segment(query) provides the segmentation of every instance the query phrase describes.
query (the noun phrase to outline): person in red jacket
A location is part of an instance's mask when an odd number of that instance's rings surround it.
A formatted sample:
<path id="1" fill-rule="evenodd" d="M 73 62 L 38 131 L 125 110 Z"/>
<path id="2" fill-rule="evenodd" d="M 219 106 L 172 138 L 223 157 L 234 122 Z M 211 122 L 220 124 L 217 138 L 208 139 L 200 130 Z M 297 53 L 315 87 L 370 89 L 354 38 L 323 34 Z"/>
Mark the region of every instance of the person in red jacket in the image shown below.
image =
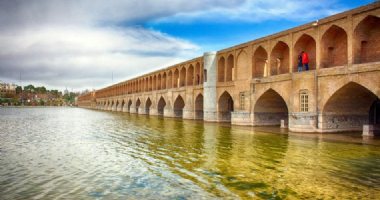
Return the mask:
<path id="1" fill-rule="evenodd" d="M 302 63 L 305 68 L 306 71 L 310 70 L 309 69 L 309 58 L 307 53 L 303 51 L 302 52 Z"/>

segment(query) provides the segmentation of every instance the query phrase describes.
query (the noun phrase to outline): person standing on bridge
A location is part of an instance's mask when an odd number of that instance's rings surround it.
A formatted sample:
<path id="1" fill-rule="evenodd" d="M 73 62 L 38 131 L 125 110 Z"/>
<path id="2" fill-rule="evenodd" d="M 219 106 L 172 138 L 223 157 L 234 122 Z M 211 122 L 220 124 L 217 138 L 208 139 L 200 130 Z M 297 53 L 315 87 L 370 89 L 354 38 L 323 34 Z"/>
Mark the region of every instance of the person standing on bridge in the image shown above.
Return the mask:
<path id="1" fill-rule="evenodd" d="M 303 67 L 302 58 L 302 53 L 303 52 L 299 53 L 298 58 L 298 72 L 301 72 Z"/>
<path id="2" fill-rule="evenodd" d="M 309 58 L 307 53 L 303 51 L 302 52 L 302 63 L 305 68 L 306 71 L 310 70 L 309 69 Z"/>

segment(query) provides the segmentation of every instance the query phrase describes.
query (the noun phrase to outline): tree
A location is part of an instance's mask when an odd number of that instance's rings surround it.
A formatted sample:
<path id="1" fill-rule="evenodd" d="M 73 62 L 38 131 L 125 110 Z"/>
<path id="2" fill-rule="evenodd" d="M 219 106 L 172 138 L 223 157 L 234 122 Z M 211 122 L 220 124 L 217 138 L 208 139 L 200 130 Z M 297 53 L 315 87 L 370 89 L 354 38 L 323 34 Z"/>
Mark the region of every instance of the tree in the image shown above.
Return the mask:
<path id="1" fill-rule="evenodd" d="M 22 87 L 21 86 L 17 86 L 16 89 L 16 94 L 18 94 L 22 93 Z"/>
<path id="2" fill-rule="evenodd" d="M 45 94 L 47 91 L 45 87 L 43 86 L 41 87 L 36 87 L 35 90 L 38 94 L 39 93 Z"/>
<path id="3" fill-rule="evenodd" d="M 35 91 L 35 87 L 32 85 L 26 85 L 28 86 L 24 86 L 24 90 L 30 92 L 34 92 Z"/>

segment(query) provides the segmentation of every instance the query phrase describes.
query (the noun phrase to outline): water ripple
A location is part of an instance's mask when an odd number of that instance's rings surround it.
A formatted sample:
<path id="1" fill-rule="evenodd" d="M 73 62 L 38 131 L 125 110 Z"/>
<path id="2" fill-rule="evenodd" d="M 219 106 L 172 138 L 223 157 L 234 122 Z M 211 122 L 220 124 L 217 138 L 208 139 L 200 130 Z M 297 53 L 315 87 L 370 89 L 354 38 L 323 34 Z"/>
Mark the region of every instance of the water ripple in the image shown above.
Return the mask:
<path id="1" fill-rule="evenodd" d="M 373 199 L 380 195 L 380 147 L 376 145 L 361 145 L 349 143 L 339 143 L 287 135 L 271 134 L 253 130 L 192 121 L 87 110 L 75 108 L 8 108 L 0 110 L 0 199 L 153 199 L 316 199 Z"/>

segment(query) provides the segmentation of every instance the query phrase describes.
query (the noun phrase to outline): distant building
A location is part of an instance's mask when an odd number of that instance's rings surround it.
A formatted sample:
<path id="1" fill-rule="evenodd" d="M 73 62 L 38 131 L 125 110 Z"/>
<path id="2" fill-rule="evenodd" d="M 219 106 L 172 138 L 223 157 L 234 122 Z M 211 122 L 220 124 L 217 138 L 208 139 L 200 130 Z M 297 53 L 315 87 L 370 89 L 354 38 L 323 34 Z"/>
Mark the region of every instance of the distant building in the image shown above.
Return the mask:
<path id="1" fill-rule="evenodd" d="M 13 84 L 7 83 L 0 81 L 0 96 L 3 97 L 9 95 L 15 95 L 16 93 L 16 89 L 17 85 Z"/>

